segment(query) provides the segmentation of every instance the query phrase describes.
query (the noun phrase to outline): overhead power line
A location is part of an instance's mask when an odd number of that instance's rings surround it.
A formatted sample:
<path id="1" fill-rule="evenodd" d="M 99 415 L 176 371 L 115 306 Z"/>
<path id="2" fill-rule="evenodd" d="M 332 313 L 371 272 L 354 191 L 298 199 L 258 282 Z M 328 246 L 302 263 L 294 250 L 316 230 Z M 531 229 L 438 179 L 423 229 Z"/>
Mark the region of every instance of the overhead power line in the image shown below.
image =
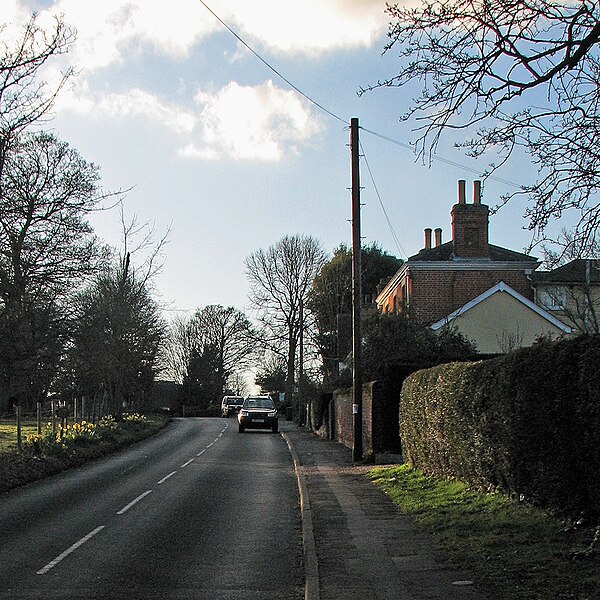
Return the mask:
<path id="1" fill-rule="evenodd" d="M 398 251 L 401 256 L 407 256 L 406 252 L 402 246 L 392 224 L 382 200 L 366 155 L 363 148 L 362 143 L 360 143 L 360 150 L 366 166 L 374 189 L 383 213 Z"/>
<path id="2" fill-rule="evenodd" d="M 225 22 L 202 0 L 197 0 L 234 36 L 234 37 L 271 71 L 299 94 L 322 111 L 341 122 L 347 124 L 349 120 L 345 120 L 326 108 L 306 94 L 282 74 L 265 59 L 259 54 Z"/>
<path id="3" fill-rule="evenodd" d="M 309 102 L 325 113 L 348 126 L 349 119 L 345 119 L 325 107 L 299 88 L 274 67 L 256 51 L 234 30 L 220 17 L 202 0 L 198 0 L 214 17 L 227 30 L 246 48 L 261 62 L 279 78 Z M 390 137 L 364 127 L 360 125 L 360 129 L 383 140 L 414 152 L 414 147 L 407 143 Z M 435 161 L 450 165 L 450 166 L 479 175 L 481 174 L 480 170 L 475 169 L 445 158 L 434 153 L 431 158 Z M 489 174 L 486 178 L 502 184 L 517 188 L 521 188 L 522 186 L 508 180 Z"/>

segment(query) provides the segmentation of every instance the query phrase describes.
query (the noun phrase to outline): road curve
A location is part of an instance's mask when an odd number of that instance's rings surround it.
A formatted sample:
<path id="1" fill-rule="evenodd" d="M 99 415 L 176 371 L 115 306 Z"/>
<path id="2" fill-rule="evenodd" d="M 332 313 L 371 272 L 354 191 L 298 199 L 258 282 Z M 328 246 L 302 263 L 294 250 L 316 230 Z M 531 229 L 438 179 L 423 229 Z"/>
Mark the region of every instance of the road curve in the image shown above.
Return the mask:
<path id="1" fill-rule="evenodd" d="M 261 431 L 238 434 L 234 419 L 178 419 L 169 424 L 161 433 L 125 451 L 15 491 L 0 498 L 0 599 L 80 598 L 126 599 L 167 599 L 298 600 L 303 597 L 302 544 L 296 480 L 286 442 L 278 435 Z"/>

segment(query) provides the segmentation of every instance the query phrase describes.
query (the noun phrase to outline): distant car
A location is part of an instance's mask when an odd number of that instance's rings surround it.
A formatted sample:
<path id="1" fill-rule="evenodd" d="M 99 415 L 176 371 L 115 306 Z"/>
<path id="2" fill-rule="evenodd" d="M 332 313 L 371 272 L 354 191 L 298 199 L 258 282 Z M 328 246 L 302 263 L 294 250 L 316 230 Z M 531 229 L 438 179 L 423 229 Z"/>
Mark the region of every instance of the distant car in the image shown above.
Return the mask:
<path id="1" fill-rule="evenodd" d="M 225 396 L 222 401 L 221 408 L 221 413 L 223 417 L 228 417 L 234 414 L 238 413 L 242 406 L 244 401 L 243 397 L 239 396 Z"/>
<path id="2" fill-rule="evenodd" d="M 242 433 L 247 429 L 271 429 L 274 433 L 278 433 L 278 414 L 274 402 L 267 396 L 250 396 L 245 399 L 242 408 L 238 414 L 239 432 Z"/>

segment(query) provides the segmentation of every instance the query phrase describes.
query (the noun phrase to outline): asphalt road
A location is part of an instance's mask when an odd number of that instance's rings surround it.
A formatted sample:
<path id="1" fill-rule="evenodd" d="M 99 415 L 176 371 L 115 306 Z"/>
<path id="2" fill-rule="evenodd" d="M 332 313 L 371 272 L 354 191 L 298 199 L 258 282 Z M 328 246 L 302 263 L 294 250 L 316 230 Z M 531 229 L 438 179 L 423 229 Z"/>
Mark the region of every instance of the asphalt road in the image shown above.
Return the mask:
<path id="1" fill-rule="evenodd" d="M 0 497 L 0 599 L 155 599 L 299 600 L 303 597 L 302 546 L 297 486 L 288 449 L 282 437 L 267 431 L 238 433 L 235 419 L 176 419 L 158 435 L 127 450 Z"/>

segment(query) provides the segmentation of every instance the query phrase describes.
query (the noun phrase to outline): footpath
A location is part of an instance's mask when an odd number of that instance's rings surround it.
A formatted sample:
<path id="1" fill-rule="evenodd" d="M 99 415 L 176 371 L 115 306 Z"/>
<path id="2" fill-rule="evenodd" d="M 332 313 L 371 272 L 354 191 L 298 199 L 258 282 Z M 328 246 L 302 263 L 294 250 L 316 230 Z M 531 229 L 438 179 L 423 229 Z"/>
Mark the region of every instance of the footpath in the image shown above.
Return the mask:
<path id="1" fill-rule="evenodd" d="M 305 600 L 485 600 L 486 595 L 477 590 L 476 583 L 468 573 L 450 568 L 437 553 L 433 537 L 415 526 L 409 517 L 402 515 L 392 502 L 364 476 L 373 467 L 353 464 L 351 450 L 335 442 L 323 439 L 313 433 L 290 422 L 280 421 L 280 430 L 291 450 L 300 491 L 306 577 Z"/>

